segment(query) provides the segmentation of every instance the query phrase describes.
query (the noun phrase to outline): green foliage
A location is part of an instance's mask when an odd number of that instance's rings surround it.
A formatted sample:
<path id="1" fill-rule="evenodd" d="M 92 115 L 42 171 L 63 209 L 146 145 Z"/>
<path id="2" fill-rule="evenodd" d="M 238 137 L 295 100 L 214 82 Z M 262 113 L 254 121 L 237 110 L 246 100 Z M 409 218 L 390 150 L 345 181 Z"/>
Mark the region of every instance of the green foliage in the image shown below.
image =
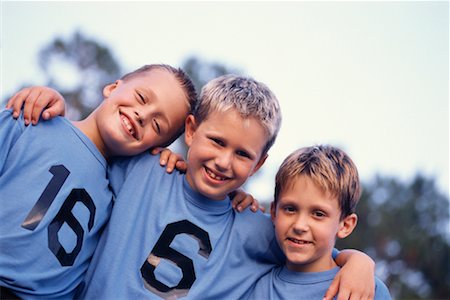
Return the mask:
<path id="1" fill-rule="evenodd" d="M 358 218 L 358 224 L 354 232 L 345 239 L 337 242 L 337 248 L 356 248 L 368 253 L 377 263 L 377 273 L 388 286 L 394 297 L 400 299 L 447 299 L 450 294 L 450 281 L 449 258 L 450 249 L 449 222 L 449 199 L 440 193 L 435 184 L 434 180 L 418 175 L 409 184 L 403 183 L 394 178 L 378 177 L 365 187 L 357 210 Z"/>

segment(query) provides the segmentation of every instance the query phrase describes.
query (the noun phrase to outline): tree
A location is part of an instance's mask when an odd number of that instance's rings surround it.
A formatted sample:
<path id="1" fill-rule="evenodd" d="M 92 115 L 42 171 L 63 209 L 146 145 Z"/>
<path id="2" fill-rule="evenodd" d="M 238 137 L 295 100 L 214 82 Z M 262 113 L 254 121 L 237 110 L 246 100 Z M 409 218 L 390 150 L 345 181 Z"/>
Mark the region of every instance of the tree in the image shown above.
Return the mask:
<path id="1" fill-rule="evenodd" d="M 359 220 L 355 231 L 345 239 L 337 242 L 338 248 L 357 248 L 367 253 L 376 261 L 378 274 L 389 287 L 394 297 L 400 299 L 447 299 L 450 294 L 450 284 L 449 255 L 450 251 L 449 220 L 449 199 L 438 191 L 434 181 L 419 174 L 408 184 L 402 183 L 398 179 L 377 176 L 371 183 L 366 185 L 357 209 Z"/>
<path id="2" fill-rule="evenodd" d="M 103 87 L 107 84 L 115 81 L 121 74 L 120 64 L 116 61 L 108 47 L 101 44 L 93 39 L 89 39 L 80 32 L 75 32 L 72 36 L 67 39 L 57 37 L 39 52 L 39 65 L 46 75 L 47 79 L 47 85 L 57 90 L 66 98 L 68 118 L 75 120 L 84 118 L 103 100 L 102 91 Z"/>

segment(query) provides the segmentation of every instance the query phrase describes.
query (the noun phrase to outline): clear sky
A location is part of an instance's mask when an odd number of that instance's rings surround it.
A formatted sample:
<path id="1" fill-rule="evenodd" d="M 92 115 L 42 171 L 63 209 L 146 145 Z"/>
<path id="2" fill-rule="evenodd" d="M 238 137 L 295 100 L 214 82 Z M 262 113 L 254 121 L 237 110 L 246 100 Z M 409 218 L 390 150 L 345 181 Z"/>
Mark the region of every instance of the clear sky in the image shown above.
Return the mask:
<path id="1" fill-rule="evenodd" d="M 447 1 L 429 2 L 254 2 L 229 1 L 177 2 L 37 2 L 1 1 L 1 98 L 17 90 L 22 83 L 43 84 L 45 80 L 37 65 L 37 51 L 57 36 L 68 38 L 77 29 L 109 47 L 125 69 L 129 71 L 147 63 L 166 63 L 179 66 L 188 55 L 196 55 L 207 61 L 238 68 L 254 78 L 267 84 L 279 98 L 284 120 L 279 136 L 260 175 L 255 176 L 248 188 L 258 199 L 270 200 L 272 196 L 274 176 L 279 165 L 289 153 L 302 146 L 320 143 L 331 143 L 344 149 L 353 158 L 359 169 L 363 181 L 368 181 L 376 174 L 396 176 L 407 182 L 418 172 L 435 177 L 442 191 L 449 194 L 449 6 Z M 70 77 L 61 77 L 70 84 Z"/>

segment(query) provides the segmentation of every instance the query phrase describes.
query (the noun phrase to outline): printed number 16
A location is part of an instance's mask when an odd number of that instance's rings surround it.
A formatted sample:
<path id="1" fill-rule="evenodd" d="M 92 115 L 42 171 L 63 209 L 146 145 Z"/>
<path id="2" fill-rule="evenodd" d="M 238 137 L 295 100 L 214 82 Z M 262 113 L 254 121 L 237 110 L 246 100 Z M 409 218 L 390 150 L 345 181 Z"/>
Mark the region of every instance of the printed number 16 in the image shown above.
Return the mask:
<path id="1" fill-rule="evenodd" d="M 83 228 L 73 214 L 72 210 L 77 202 L 83 203 L 89 210 L 89 214 L 88 231 L 92 229 L 94 223 L 96 207 L 92 199 L 85 189 L 73 189 L 64 202 L 60 209 L 48 227 L 48 247 L 56 257 L 62 266 L 72 266 L 82 247 L 84 234 Z M 64 165 L 54 165 L 48 171 L 54 175 L 33 207 L 28 215 L 22 223 L 22 227 L 33 232 L 44 217 L 70 173 Z M 77 239 L 76 245 L 72 252 L 67 253 L 59 240 L 58 233 L 65 222 L 70 227 L 76 235 Z"/>

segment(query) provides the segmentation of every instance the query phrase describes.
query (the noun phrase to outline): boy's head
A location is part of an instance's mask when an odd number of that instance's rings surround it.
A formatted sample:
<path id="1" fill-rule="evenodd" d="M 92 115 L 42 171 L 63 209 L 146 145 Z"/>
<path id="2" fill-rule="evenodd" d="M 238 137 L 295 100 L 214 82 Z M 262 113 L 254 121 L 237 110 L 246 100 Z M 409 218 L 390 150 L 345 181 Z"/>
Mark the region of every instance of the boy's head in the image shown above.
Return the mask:
<path id="1" fill-rule="evenodd" d="M 184 130 L 184 121 L 193 108 L 197 99 L 195 89 L 191 80 L 183 71 L 164 64 L 155 64 L 145 66 L 125 75 L 114 83 L 107 85 L 103 91 L 105 99 L 95 112 L 97 127 L 101 137 L 104 149 L 100 149 L 108 156 L 115 155 L 134 155 L 156 146 L 166 146 L 173 142 Z"/>
<path id="2" fill-rule="evenodd" d="M 359 178 L 356 166 L 346 153 L 336 147 L 320 145 L 298 149 L 286 158 L 280 167 L 276 176 L 274 201 L 271 207 L 271 213 L 275 228 L 277 239 L 287 258 L 287 265 L 289 269 L 300 271 L 314 272 L 328 270 L 334 266 L 331 254 L 336 238 L 343 238 L 349 235 L 356 225 L 357 219 L 355 209 L 360 197 L 361 190 Z"/>
<path id="3" fill-rule="evenodd" d="M 224 75 L 209 82 L 203 89 L 199 100 L 193 114 L 186 119 L 186 143 L 189 148 L 187 160 L 188 162 L 187 179 L 189 183 L 195 190 L 212 199 L 219 200 L 224 199 L 228 193 L 238 188 L 261 167 L 267 156 L 268 151 L 275 141 L 281 122 L 281 113 L 278 101 L 272 92 L 263 84 L 251 78 L 232 75 Z"/>

